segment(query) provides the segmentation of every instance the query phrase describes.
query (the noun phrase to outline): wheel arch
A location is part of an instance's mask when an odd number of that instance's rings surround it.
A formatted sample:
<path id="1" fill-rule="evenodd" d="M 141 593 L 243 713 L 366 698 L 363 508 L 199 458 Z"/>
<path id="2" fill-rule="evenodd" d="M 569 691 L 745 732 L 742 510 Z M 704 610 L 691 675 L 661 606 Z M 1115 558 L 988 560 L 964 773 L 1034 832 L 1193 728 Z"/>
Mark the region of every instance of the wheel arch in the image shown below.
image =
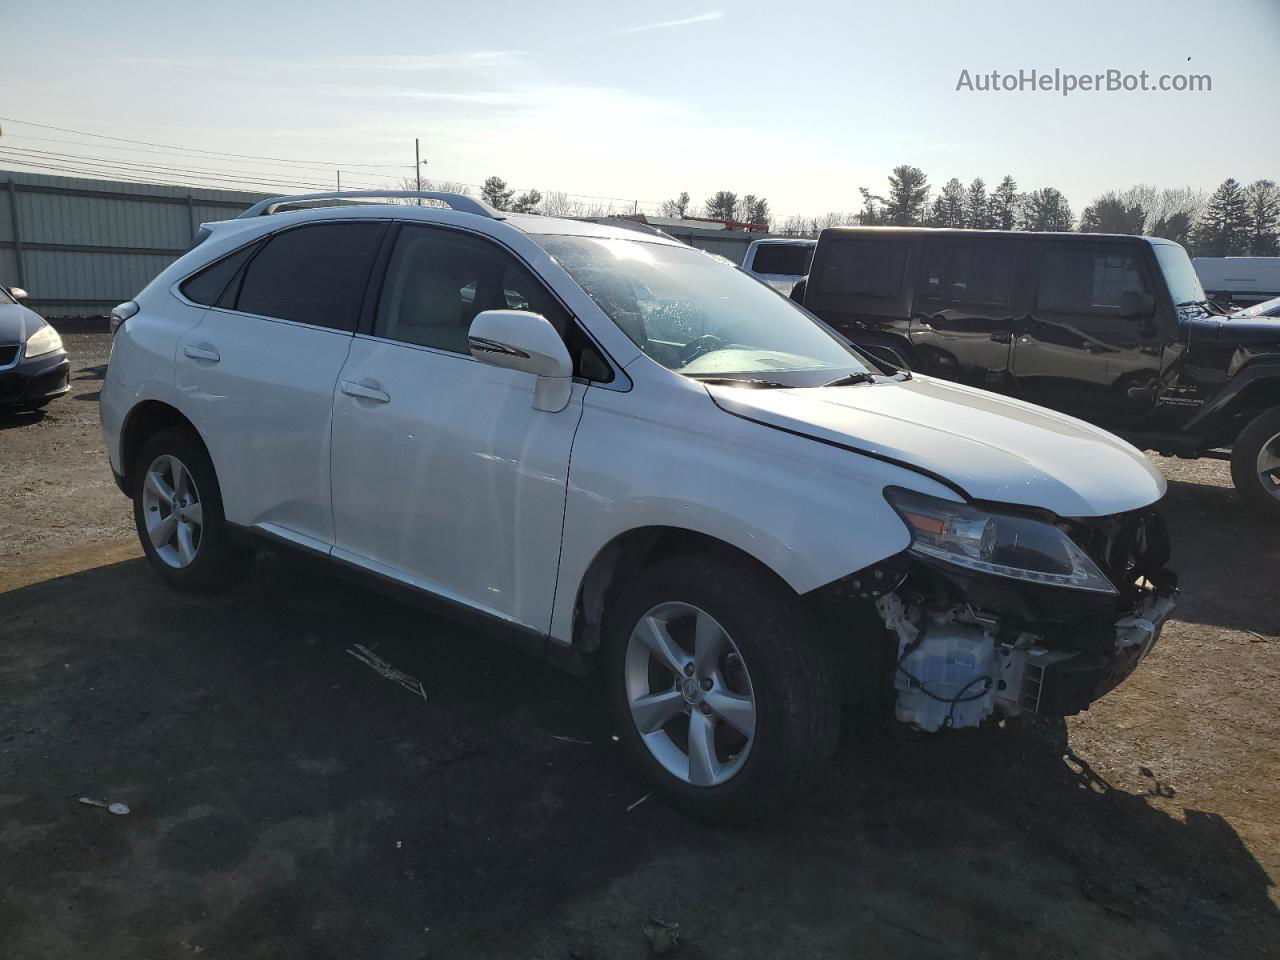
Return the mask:
<path id="1" fill-rule="evenodd" d="M 128 496 L 133 496 L 136 479 L 136 459 L 143 446 L 151 436 L 165 429 L 181 428 L 189 430 L 208 452 L 208 448 L 195 425 L 175 407 L 161 400 L 149 399 L 136 404 L 126 416 L 121 431 L 120 448 L 121 486 Z"/>
<path id="2" fill-rule="evenodd" d="M 737 546 L 713 536 L 690 529 L 671 526 L 653 525 L 630 529 L 615 536 L 596 553 L 576 587 L 574 602 L 572 646 L 580 654 L 592 654 L 599 648 L 606 611 L 630 576 L 646 567 L 665 559 L 696 553 L 706 553 L 749 563 L 790 589 L 784 578 L 763 561 Z"/>

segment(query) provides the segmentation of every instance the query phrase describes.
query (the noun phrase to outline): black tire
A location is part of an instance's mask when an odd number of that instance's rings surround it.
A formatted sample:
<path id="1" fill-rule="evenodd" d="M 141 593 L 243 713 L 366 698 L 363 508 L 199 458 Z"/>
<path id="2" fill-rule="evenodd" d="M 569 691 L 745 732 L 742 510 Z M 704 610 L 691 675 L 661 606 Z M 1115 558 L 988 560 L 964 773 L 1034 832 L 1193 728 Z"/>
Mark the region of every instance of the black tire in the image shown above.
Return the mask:
<path id="1" fill-rule="evenodd" d="M 215 469 L 203 444 L 189 429 L 173 428 L 158 432 L 143 443 L 132 472 L 135 523 L 141 544 L 153 570 L 171 587 L 182 592 L 213 593 L 225 589 L 242 576 L 253 558 L 254 550 L 232 543 L 229 538 Z M 147 531 L 144 502 L 144 490 L 148 468 L 159 458 L 166 455 L 174 457 L 189 471 L 198 492 L 203 514 L 195 557 L 188 565 L 178 568 L 169 564 L 160 556 Z"/>
<path id="2" fill-rule="evenodd" d="M 747 559 L 701 554 L 663 560 L 638 574 L 607 614 L 603 662 L 607 701 L 614 724 L 632 757 L 668 801 L 696 817 L 713 823 L 744 824 L 775 812 L 818 779 L 834 754 L 839 737 L 840 703 L 827 640 L 801 600 L 780 581 Z M 725 782 L 712 786 L 696 786 L 675 776 L 650 752 L 631 714 L 626 684 L 626 653 L 631 634 L 642 617 L 658 605 L 670 602 L 690 604 L 712 616 L 724 629 L 745 665 L 755 700 L 755 733 L 740 768 Z"/>
<path id="3" fill-rule="evenodd" d="M 1280 407 L 1262 413 L 1249 423 L 1236 439 L 1232 447 L 1231 468 L 1233 482 L 1244 502 L 1254 510 L 1273 519 L 1280 520 L 1280 489 L 1268 489 L 1258 474 L 1258 458 L 1264 446 L 1276 442 L 1280 434 Z"/>

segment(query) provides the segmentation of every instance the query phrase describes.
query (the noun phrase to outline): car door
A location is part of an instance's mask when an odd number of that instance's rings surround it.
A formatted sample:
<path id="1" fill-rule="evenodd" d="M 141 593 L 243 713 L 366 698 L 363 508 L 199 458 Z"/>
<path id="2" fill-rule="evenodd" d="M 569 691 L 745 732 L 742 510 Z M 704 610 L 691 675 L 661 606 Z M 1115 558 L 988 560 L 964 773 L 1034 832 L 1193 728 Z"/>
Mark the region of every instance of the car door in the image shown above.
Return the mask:
<path id="1" fill-rule="evenodd" d="M 1122 304 L 1125 293 L 1152 293 L 1154 288 L 1137 243 L 1104 239 L 1079 241 L 1037 240 L 1032 245 L 1033 269 L 1028 272 L 1027 311 L 1016 326 L 1012 366 L 1018 392 L 1024 399 L 1090 419 L 1123 424 L 1140 418 L 1152 408 L 1160 375 L 1165 337 L 1152 317 L 1125 317 Z"/>
<path id="2" fill-rule="evenodd" d="M 952 237 L 927 240 L 923 248 L 924 262 L 914 299 L 911 334 L 919 371 L 998 392 L 1009 392 L 1011 387 L 1009 363 L 1014 322 L 1013 287 L 1019 242 L 1010 238 Z"/>
<path id="3" fill-rule="evenodd" d="M 326 552 L 334 541 L 330 492 L 330 419 L 334 386 L 346 358 L 377 249 L 388 224 L 374 221 L 311 223 L 277 233 L 235 254 L 243 260 L 199 323 L 180 338 L 176 360 L 176 384 L 184 406 L 206 442 L 217 472 L 227 519 Z"/>
<path id="4" fill-rule="evenodd" d="M 336 541 L 334 556 L 520 626 L 547 631 L 556 584 L 571 444 L 581 415 L 584 384 L 575 382 L 568 407 L 554 414 L 533 409 L 535 377 L 480 363 L 469 354 L 467 335 L 472 318 L 484 308 L 528 309 L 542 314 L 564 333 L 572 322 L 564 309 L 511 254 L 487 238 L 449 228 L 406 224 L 399 227 L 367 331 L 356 335 L 334 396 L 332 475 Z"/>

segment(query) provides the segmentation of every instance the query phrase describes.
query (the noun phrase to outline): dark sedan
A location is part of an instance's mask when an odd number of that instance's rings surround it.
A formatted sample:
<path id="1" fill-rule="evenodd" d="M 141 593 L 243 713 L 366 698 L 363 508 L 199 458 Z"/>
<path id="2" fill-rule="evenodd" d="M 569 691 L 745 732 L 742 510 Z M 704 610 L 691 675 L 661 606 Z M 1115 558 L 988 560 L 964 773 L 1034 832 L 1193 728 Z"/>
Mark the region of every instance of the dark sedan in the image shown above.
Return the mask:
<path id="1" fill-rule="evenodd" d="M 60 337 L 53 327 L 38 315 L 18 302 L 27 295 L 19 288 L 7 289 L 0 285 L 0 409 L 36 409 L 69 391 L 69 362 Z"/>

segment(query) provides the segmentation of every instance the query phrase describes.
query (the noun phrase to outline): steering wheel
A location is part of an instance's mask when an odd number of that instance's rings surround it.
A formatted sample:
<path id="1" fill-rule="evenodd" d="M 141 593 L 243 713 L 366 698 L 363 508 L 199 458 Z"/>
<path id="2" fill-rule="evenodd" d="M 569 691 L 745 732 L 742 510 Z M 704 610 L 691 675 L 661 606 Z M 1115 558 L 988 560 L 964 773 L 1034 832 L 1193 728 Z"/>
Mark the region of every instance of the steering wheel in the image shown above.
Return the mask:
<path id="1" fill-rule="evenodd" d="M 724 348 L 728 345 L 720 338 L 711 334 L 705 334 L 685 344 L 679 351 L 679 355 L 684 365 L 688 365 L 702 355 Z"/>

